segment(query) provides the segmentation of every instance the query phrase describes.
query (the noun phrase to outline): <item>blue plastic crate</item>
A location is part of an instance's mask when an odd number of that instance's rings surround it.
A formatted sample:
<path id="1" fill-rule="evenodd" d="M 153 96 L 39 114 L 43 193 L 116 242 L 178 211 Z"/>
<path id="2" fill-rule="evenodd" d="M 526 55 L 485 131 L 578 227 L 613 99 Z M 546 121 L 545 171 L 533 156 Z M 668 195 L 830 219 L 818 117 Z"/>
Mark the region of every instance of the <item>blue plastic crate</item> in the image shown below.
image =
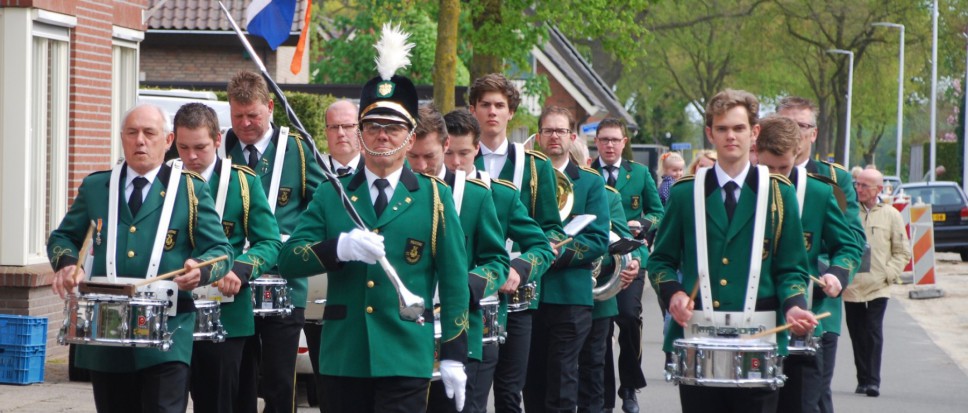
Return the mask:
<path id="1" fill-rule="evenodd" d="M 26 346 L 16 346 L 0 345 L 0 383 L 15 384 L 26 384 L 44 382 L 45 357 L 46 345 Z"/>
<path id="2" fill-rule="evenodd" d="M 0 314 L 0 345 L 10 345 L 25 346 L 42 345 L 46 344 L 48 319 L 41 317 L 34 317 Z"/>

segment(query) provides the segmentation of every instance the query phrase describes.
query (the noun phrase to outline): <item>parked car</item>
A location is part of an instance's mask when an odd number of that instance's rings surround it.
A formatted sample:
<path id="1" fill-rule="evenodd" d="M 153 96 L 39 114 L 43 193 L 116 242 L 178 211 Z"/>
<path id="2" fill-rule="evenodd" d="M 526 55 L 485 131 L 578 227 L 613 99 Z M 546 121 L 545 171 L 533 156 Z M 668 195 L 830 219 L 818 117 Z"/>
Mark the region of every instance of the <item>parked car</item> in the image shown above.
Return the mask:
<path id="1" fill-rule="evenodd" d="M 150 103 L 160 107 L 172 118 L 181 106 L 188 103 L 197 102 L 205 104 L 214 109 L 218 117 L 220 130 L 224 133 L 227 129 L 231 128 L 231 119 L 229 103 L 225 101 L 219 101 L 215 93 L 210 91 L 192 91 L 180 89 L 165 90 L 147 89 L 139 89 L 138 104 Z"/>
<path id="2" fill-rule="evenodd" d="M 901 184 L 894 194 L 903 193 L 909 195 L 913 203 L 922 202 L 932 205 L 932 218 L 934 225 L 934 235 L 935 251 L 942 252 L 956 252 L 960 254 L 963 261 L 968 261 L 968 198 L 956 182 L 944 181 L 936 181 Z"/>

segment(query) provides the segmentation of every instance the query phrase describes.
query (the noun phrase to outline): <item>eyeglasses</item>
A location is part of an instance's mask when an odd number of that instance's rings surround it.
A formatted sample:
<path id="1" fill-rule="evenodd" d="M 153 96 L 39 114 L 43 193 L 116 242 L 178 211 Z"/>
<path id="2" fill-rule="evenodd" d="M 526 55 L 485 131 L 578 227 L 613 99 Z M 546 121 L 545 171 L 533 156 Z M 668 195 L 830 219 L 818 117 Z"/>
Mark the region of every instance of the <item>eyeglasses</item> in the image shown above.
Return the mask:
<path id="1" fill-rule="evenodd" d="M 816 127 L 816 125 L 807 123 L 799 122 L 797 122 L 798 125 L 800 129 L 804 130 L 808 130 Z"/>
<path id="2" fill-rule="evenodd" d="M 596 141 L 604 145 L 616 145 L 620 143 L 624 139 L 618 138 L 595 138 Z"/>
<path id="3" fill-rule="evenodd" d="M 341 132 L 343 129 L 349 132 L 355 130 L 359 124 L 353 123 L 348 124 L 344 124 L 326 125 L 326 129 L 332 132 Z"/>
<path id="4" fill-rule="evenodd" d="M 856 187 L 865 190 L 869 188 L 873 188 L 873 186 L 865 183 L 855 181 L 853 184 L 855 188 Z"/>
<path id="5" fill-rule="evenodd" d="M 560 137 L 564 137 L 570 134 L 572 130 L 565 128 L 556 129 L 554 128 L 544 128 L 540 129 L 541 136 L 549 137 L 556 134 Z"/>
<path id="6" fill-rule="evenodd" d="M 410 130 L 406 125 L 397 123 L 383 124 L 372 122 L 366 122 L 362 124 L 362 130 L 365 134 L 372 135 L 378 135 L 381 131 L 385 131 L 388 136 L 400 136 L 408 132 Z"/>

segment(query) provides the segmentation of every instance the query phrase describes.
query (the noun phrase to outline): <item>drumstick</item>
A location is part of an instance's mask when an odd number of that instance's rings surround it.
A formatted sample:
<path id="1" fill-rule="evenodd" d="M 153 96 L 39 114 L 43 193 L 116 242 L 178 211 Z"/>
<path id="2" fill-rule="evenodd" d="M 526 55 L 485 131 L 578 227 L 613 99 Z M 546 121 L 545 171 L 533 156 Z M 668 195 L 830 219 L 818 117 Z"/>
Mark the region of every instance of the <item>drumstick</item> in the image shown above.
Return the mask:
<path id="1" fill-rule="evenodd" d="M 758 333 L 749 337 L 752 339 L 757 339 L 765 337 L 769 335 L 784 331 L 792 327 L 794 324 L 785 324 L 785 325 L 777 327 Z M 832 314 L 829 312 L 825 312 L 815 316 L 816 320 L 820 320 L 824 318 L 828 317 Z"/>
<path id="2" fill-rule="evenodd" d="M 573 237 L 569 237 L 555 244 L 553 244 L 553 249 L 557 249 L 564 245 L 565 244 L 573 240 Z"/>
<path id="3" fill-rule="evenodd" d="M 690 303 L 694 303 L 699 290 L 699 284 L 698 279 L 696 283 L 697 284 L 695 284 L 691 293 L 689 296 Z"/>
<path id="4" fill-rule="evenodd" d="M 92 222 L 89 226 L 84 239 L 81 249 L 78 254 L 78 260 L 75 267 L 72 277 L 75 284 L 81 281 L 77 278 L 83 275 L 82 268 L 89 250 L 92 237 L 94 229 L 94 223 Z"/>
<path id="5" fill-rule="evenodd" d="M 208 260 L 198 264 L 190 268 L 182 268 L 178 270 L 172 271 L 162 275 L 144 280 L 135 284 L 136 287 L 141 287 L 154 282 L 172 278 L 182 275 L 192 270 L 208 266 L 227 259 L 227 254 L 219 257 Z"/>
<path id="6" fill-rule="evenodd" d="M 827 284 L 825 282 L 818 278 L 812 275 L 810 275 L 810 278 L 821 287 L 824 288 L 828 287 L 827 286 Z"/>

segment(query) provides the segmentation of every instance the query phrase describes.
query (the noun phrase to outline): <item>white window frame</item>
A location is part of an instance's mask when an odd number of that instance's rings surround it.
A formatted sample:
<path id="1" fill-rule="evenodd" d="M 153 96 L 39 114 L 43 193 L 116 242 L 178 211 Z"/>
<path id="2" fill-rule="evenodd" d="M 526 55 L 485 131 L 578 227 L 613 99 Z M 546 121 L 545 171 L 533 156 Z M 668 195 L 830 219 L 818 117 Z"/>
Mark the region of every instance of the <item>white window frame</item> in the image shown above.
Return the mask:
<path id="1" fill-rule="evenodd" d="M 70 29 L 76 25 L 76 18 L 39 9 L 21 8 L 0 8 L 0 61 L 22 63 L 5 65 L 0 74 L 0 152 L 0 236 L 0 265 L 21 266 L 47 262 L 45 244 L 49 230 L 57 226 L 67 210 L 67 170 L 69 99 Z M 47 56 L 52 47 L 54 65 L 49 68 Z"/>
<path id="2" fill-rule="evenodd" d="M 114 26 L 112 42 L 112 92 L 111 153 L 112 164 L 124 157 L 119 137 L 124 114 L 137 104 L 139 81 L 139 57 L 140 51 L 139 46 L 144 37 L 144 33 L 130 29 Z"/>

